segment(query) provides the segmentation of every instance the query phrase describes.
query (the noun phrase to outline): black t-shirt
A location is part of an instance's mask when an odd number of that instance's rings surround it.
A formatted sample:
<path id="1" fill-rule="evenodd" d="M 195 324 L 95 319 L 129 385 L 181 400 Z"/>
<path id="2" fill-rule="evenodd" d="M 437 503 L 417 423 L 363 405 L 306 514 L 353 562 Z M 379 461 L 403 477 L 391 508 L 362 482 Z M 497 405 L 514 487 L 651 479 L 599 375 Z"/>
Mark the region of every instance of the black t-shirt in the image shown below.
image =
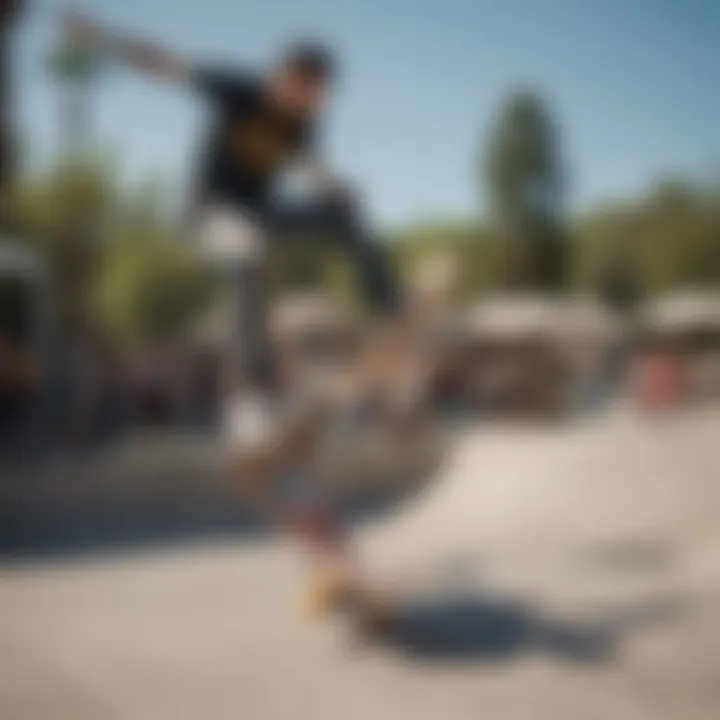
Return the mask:
<path id="1" fill-rule="evenodd" d="M 312 121 L 289 116 L 273 106 L 259 77 L 200 67 L 194 74 L 195 86 L 214 106 L 215 118 L 203 149 L 196 186 L 196 201 L 201 203 L 210 200 L 221 201 L 260 211 L 266 207 L 278 172 L 288 160 L 310 148 L 313 131 Z"/>

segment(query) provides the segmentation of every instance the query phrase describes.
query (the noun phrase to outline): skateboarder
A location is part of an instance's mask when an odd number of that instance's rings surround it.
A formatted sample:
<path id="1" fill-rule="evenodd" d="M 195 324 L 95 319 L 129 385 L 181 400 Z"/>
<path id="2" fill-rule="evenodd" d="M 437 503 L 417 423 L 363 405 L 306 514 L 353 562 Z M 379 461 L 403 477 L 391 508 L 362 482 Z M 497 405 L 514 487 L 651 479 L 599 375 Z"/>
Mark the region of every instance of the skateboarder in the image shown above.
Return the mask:
<path id="1" fill-rule="evenodd" d="M 330 239 L 350 254 L 371 309 L 381 318 L 391 316 L 400 308 L 400 298 L 378 239 L 369 230 L 348 187 L 329 171 L 316 153 L 318 120 L 336 75 L 335 59 L 328 49 L 317 43 L 299 43 L 286 49 L 273 66 L 260 73 L 199 65 L 155 44 L 117 33 L 77 13 L 64 13 L 62 24 L 67 36 L 90 52 L 121 62 L 156 79 L 182 87 L 204 99 L 215 114 L 194 179 L 194 194 L 189 224 L 200 247 L 219 267 L 231 296 L 233 321 L 227 330 L 229 341 L 224 364 L 225 430 L 234 461 L 249 484 L 268 474 L 274 439 L 285 431 L 273 410 L 276 398 L 276 368 L 267 335 L 266 310 L 266 260 L 270 245 L 301 241 L 311 235 Z M 330 516 L 304 497 L 302 513 L 270 503 L 267 510 L 311 541 L 324 556 L 337 555 L 344 566 L 346 549 L 341 530 L 332 523 Z M 276 188 L 282 172 L 292 168 L 310 178 L 318 190 L 309 203 L 291 205 L 280 200 Z M 268 502 L 265 488 L 260 489 L 257 500 Z"/>

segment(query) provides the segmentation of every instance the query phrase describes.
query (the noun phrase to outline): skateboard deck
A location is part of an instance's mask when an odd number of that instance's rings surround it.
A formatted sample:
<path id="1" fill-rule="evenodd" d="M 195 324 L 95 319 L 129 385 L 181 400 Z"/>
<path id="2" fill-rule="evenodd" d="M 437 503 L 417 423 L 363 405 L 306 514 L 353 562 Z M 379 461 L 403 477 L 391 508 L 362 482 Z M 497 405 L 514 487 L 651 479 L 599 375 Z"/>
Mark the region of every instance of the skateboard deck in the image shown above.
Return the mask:
<path id="1" fill-rule="evenodd" d="M 421 276 L 406 308 L 377 332 L 351 361 L 330 378 L 303 406 L 284 421 L 284 428 L 267 445 L 231 453 L 231 468 L 237 478 L 257 490 L 267 486 L 280 471 L 309 462 L 325 429 L 340 414 L 356 407 L 370 397 L 378 398 L 389 406 L 411 405 L 424 390 L 435 359 L 430 340 L 437 324 L 444 316 L 457 285 L 460 270 L 452 261 L 433 265 Z"/>
<path id="2" fill-rule="evenodd" d="M 431 343 L 433 332 L 444 315 L 455 290 L 457 279 L 456 268 L 449 266 L 436 266 L 423 277 L 407 308 L 378 332 L 355 358 L 323 387 L 317 397 L 286 422 L 283 430 L 265 446 L 248 451 L 241 450 L 232 457 L 233 469 L 246 491 L 251 492 L 259 510 L 265 513 L 267 518 L 299 534 L 306 542 L 310 536 L 316 543 L 319 538 L 315 528 L 297 527 L 297 519 L 285 504 L 286 499 L 277 496 L 278 480 L 283 474 L 310 467 L 323 439 L 327 439 L 333 424 L 342 413 L 372 396 L 393 405 L 415 408 L 418 397 L 423 398 L 436 354 Z M 331 575 L 316 577 L 302 600 L 302 612 L 305 617 L 340 617 L 350 626 L 353 635 L 361 638 L 381 635 L 392 628 L 402 607 L 403 582 L 363 578 L 350 583 Z M 401 411 L 387 426 L 400 425 L 397 418 L 403 419 Z"/>

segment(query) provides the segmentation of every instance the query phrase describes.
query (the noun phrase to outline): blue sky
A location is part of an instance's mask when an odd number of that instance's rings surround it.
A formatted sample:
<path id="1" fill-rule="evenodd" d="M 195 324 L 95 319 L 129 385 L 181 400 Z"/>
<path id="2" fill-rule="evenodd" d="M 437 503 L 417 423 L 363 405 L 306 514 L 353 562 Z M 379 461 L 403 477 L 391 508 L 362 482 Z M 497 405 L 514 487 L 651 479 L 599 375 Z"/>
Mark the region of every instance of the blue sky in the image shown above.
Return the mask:
<path id="1" fill-rule="evenodd" d="M 343 54 L 344 78 L 327 121 L 327 152 L 337 166 L 361 181 L 375 218 L 392 225 L 424 219 L 468 215 L 482 208 L 483 196 L 474 176 L 473 162 L 490 123 L 508 92 L 518 85 L 533 85 L 546 94 L 564 130 L 564 155 L 574 183 L 570 203 L 577 209 L 597 201 L 637 194 L 657 177 L 670 173 L 705 177 L 720 168 L 720 4 L 714 0 L 201 0 L 85 0 L 76 4 L 102 19 L 165 41 L 193 57 L 260 64 L 297 33 L 331 40 Z M 98 139 L 118 150 L 130 179 L 161 171 L 180 193 L 206 112 L 199 100 L 172 88 L 158 88 L 129 74 L 116 73 L 106 79 L 98 91 L 96 117 Z M 55 140 L 53 89 L 43 74 L 42 58 L 53 35 L 53 1 L 37 2 L 24 27 L 20 45 L 21 111 L 35 159 L 48 158 Z"/>

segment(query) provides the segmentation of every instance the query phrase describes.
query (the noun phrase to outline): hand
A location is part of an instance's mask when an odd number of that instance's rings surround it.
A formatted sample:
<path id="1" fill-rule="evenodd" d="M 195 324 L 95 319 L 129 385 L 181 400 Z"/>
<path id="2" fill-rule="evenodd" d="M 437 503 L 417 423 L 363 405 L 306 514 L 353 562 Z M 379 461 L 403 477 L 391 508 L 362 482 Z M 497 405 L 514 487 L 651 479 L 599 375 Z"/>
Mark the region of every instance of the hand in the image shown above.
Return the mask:
<path id="1" fill-rule="evenodd" d="M 67 38 L 74 43 L 87 47 L 93 47 L 97 45 L 101 42 L 104 35 L 104 29 L 90 18 L 82 13 L 71 9 L 63 11 L 60 15 L 59 23 Z"/>
<path id="2" fill-rule="evenodd" d="M 0 4 L 0 21 L 5 27 L 8 23 L 12 22 L 24 11 L 26 3 L 22 0 L 3 0 Z"/>

